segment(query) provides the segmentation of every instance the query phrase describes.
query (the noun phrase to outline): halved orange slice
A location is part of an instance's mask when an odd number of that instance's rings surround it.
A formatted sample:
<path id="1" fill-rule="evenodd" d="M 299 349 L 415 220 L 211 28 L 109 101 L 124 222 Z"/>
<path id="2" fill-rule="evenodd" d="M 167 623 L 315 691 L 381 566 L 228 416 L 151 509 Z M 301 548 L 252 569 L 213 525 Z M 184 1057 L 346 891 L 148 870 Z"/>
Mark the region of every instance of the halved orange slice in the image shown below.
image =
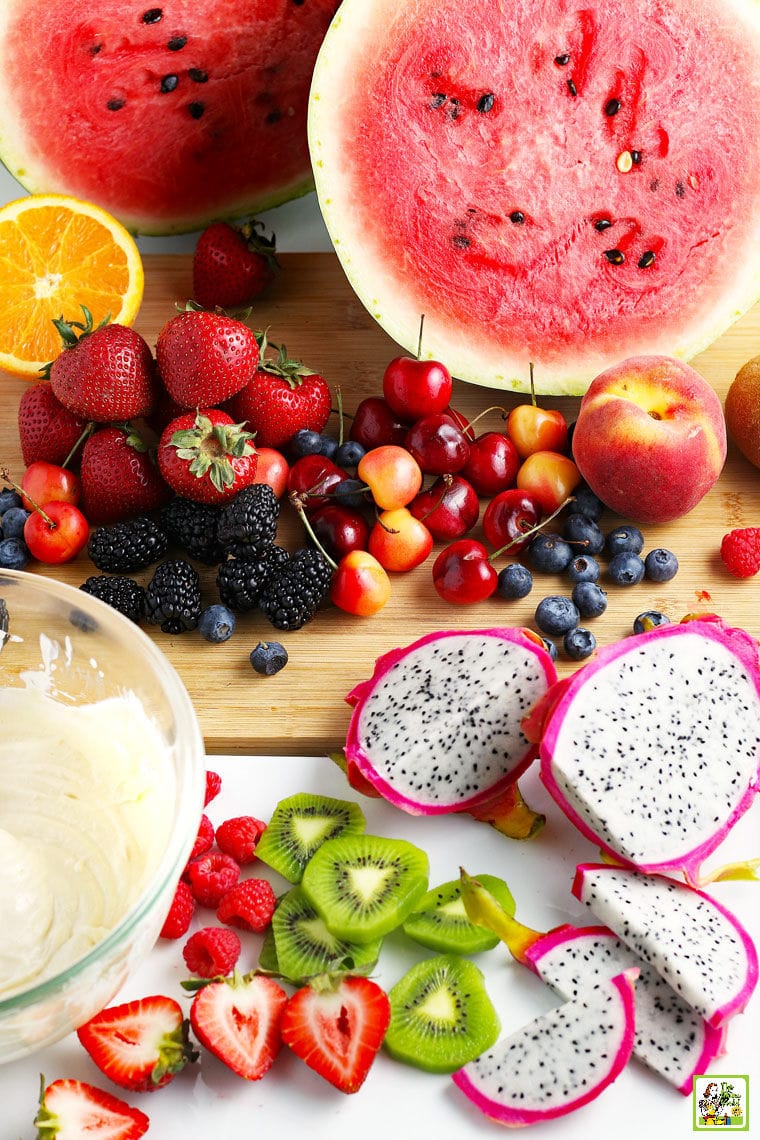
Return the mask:
<path id="1" fill-rule="evenodd" d="M 37 194 L 16 200 L 0 208 L 0 367 L 12 374 L 35 380 L 45 364 L 59 356 L 62 342 L 52 320 L 62 317 L 70 321 L 81 320 L 83 304 L 92 314 L 95 326 L 107 317 L 114 323 L 132 325 L 141 304 L 144 280 L 142 260 L 134 239 L 116 219 L 96 205 L 65 195 Z"/>

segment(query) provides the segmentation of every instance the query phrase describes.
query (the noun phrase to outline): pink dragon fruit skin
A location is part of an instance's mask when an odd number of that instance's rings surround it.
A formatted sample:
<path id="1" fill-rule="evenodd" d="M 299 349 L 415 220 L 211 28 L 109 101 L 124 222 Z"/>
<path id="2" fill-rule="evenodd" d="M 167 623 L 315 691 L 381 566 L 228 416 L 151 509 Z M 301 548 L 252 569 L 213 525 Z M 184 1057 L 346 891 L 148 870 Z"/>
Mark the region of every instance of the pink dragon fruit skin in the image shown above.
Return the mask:
<path id="1" fill-rule="evenodd" d="M 544 934 L 526 948 L 523 958 L 539 977 L 564 999 L 572 999 L 596 982 L 596 978 L 611 976 L 624 968 L 637 965 L 641 973 L 636 985 L 636 1034 L 633 1050 L 634 1056 L 673 1085 L 684 1095 L 691 1095 L 694 1076 L 710 1071 L 712 1062 L 724 1053 L 727 1027 L 715 1028 L 694 1012 L 650 966 L 624 945 L 607 926 L 581 927 L 565 924 Z"/>
<path id="2" fill-rule="evenodd" d="M 635 1038 L 635 1013 L 634 984 L 639 970 L 632 968 L 601 982 L 594 988 L 567 1002 L 499 1041 L 490 1049 L 452 1075 L 455 1084 L 488 1118 L 509 1126 L 523 1126 L 566 1115 L 593 1100 L 616 1079 L 630 1058 Z"/>
<path id="3" fill-rule="evenodd" d="M 377 659 L 372 677 L 359 683 L 345 698 L 354 707 L 344 747 L 350 782 L 354 783 L 356 772 L 384 798 L 410 814 L 432 815 L 473 810 L 498 799 L 536 757 L 538 749 L 524 737 L 520 725 L 525 714 L 557 678 L 549 653 L 518 629 L 495 628 L 471 631 L 450 630 L 431 633 L 405 647 L 395 648 Z M 459 765 L 459 783 L 447 766 L 446 748 L 450 765 Z M 446 739 L 440 744 L 434 737 L 440 730 Z M 433 661 L 433 674 L 425 672 Z M 398 695 L 406 689 L 409 697 Z"/>
<path id="4" fill-rule="evenodd" d="M 540 748 L 542 782 L 574 825 L 616 862 L 651 872 L 682 872 L 690 883 L 699 883 L 699 868 L 752 803 L 758 788 L 760 761 L 760 673 L 757 643 L 745 632 L 714 620 L 695 620 L 652 630 L 601 648 L 595 659 L 558 684 L 558 698 L 553 705 L 548 701 Z"/>
<path id="5" fill-rule="evenodd" d="M 710 895 L 684 882 L 661 875 L 650 875 L 629 868 L 587 863 L 577 866 L 572 892 L 636 954 L 647 962 L 711 1026 L 719 1028 L 745 1008 L 758 982 L 758 955 L 752 939 L 736 917 Z"/>

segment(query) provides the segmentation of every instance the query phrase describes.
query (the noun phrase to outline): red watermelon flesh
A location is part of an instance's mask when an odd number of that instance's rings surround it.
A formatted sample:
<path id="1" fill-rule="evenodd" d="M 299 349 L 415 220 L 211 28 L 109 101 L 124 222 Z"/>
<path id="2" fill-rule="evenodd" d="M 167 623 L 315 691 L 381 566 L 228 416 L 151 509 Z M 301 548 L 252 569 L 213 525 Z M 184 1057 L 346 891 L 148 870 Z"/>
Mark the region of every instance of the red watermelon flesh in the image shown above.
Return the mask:
<path id="1" fill-rule="evenodd" d="M 314 76 L 308 128 L 320 206 L 344 270 L 367 308 L 400 345 L 415 351 L 421 314 L 425 314 L 423 355 L 442 359 L 463 379 L 498 387 L 527 388 L 533 360 L 538 391 L 580 393 L 603 367 L 633 354 L 658 353 L 689 358 L 707 345 L 760 296 L 760 10 L 757 0 L 595 0 L 582 7 L 560 0 L 405 0 L 345 0 L 323 43 Z"/>
<path id="2" fill-rule="evenodd" d="M 176 232 L 198 228 L 208 219 L 263 210 L 313 188 L 306 134 L 308 90 L 317 50 L 340 0 L 166 0 L 156 7 L 142 0 L 3 0 L 0 25 L 0 154 L 13 175 L 29 190 L 65 192 L 100 204 L 135 231 Z"/>

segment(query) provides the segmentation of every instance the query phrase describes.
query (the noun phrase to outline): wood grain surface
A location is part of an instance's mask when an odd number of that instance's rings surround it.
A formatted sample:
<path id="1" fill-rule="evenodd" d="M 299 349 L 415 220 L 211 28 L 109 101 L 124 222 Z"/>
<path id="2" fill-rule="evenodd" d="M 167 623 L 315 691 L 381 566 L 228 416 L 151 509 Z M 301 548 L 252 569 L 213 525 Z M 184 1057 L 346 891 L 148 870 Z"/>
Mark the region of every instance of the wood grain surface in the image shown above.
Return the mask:
<path id="1" fill-rule="evenodd" d="M 496 625 L 532 625 L 536 603 L 544 594 L 568 592 L 562 579 L 538 575 L 532 595 L 516 603 L 493 598 L 475 607 L 454 607 L 440 600 L 432 587 L 431 559 L 412 573 L 394 576 L 392 599 L 379 614 L 362 620 L 328 607 L 300 631 L 280 635 L 259 614 L 240 617 L 235 635 L 225 644 L 211 647 L 194 632 L 172 637 L 145 627 L 179 671 L 194 702 L 209 753 L 308 755 L 324 753 L 342 744 L 350 713 L 343 696 L 370 672 L 377 655 L 438 628 L 473 629 Z M 690 611 L 711 609 L 760 638 L 760 578 L 738 581 L 725 572 L 718 554 L 721 537 L 730 528 L 760 524 L 760 473 L 730 445 L 727 463 L 716 487 L 689 516 L 671 524 L 645 527 L 646 549 L 665 545 L 679 556 L 680 571 L 671 584 L 608 588 L 608 610 L 590 624 L 601 644 L 629 634 L 634 616 L 649 608 L 662 610 L 675 620 Z M 334 391 L 340 389 L 345 410 L 350 413 L 364 396 L 380 393 L 384 366 L 400 350 L 359 305 L 333 254 L 283 254 L 280 278 L 266 298 L 258 303 L 248 322 L 256 329 L 268 327 L 270 337 L 326 377 Z M 186 255 L 145 255 L 145 297 L 136 326 L 153 347 L 160 328 L 191 291 L 191 261 Z M 692 362 L 723 398 L 740 365 L 760 352 L 760 309 L 758 305 L 707 351 Z M 0 396 L 0 457 L 18 478 L 22 470 L 16 423 L 18 402 L 26 382 L 4 376 Z M 289 665 L 275 677 L 263 678 L 253 672 L 247 656 L 256 643 L 274 637 L 288 646 Z M 453 404 L 470 416 L 496 403 L 508 409 L 524 398 L 457 383 Z M 78 586 L 94 569 L 84 553 L 72 563 L 58 569 L 29 566 Z M 293 549 L 301 540 L 300 525 L 290 507 L 284 504 L 278 540 Z M 216 599 L 213 569 L 201 568 L 206 605 Z M 542 401 L 560 408 L 571 422 L 577 412 L 577 400 Z M 481 423 L 481 430 L 501 426 L 500 413 L 492 412 Z M 611 514 L 602 521 L 605 530 L 621 521 Z M 559 661 L 561 675 L 578 666 Z"/>

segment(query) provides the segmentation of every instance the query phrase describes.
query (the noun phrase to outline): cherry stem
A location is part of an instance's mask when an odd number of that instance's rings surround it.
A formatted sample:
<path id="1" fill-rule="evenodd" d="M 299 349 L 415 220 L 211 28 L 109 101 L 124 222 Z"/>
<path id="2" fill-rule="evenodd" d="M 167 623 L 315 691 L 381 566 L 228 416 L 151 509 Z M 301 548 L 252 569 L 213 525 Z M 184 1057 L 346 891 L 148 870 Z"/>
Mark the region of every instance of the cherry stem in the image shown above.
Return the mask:
<path id="1" fill-rule="evenodd" d="M 308 519 L 301 497 L 297 494 L 291 494 L 290 499 L 291 504 L 294 508 L 299 516 L 304 528 L 316 547 L 322 554 L 333 570 L 337 570 L 337 563 L 330 557 L 317 537 Z"/>
<path id="2" fill-rule="evenodd" d="M 531 395 L 531 402 L 534 407 L 537 405 L 536 397 L 534 379 L 534 365 L 532 361 L 529 364 L 530 387 Z"/>
<path id="3" fill-rule="evenodd" d="M 424 522 L 429 517 L 442 505 L 453 483 L 453 475 L 450 473 L 444 473 L 441 477 L 445 485 L 438 500 L 420 517 L 420 521 Z"/>
<path id="4" fill-rule="evenodd" d="M 40 514 L 43 519 L 50 529 L 55 529 L 57 525 L 54 521 L 31 497 L 23 488 L 12 479 L 7 468 L 3 465 L 0 469 L 0 475 L 7 484 L 8 484 L 30 503 L 35 511 Z"/>
<path id="5" fill-rule="evenodd" d="M 425 314 L 423 313 L 420 318 L 417 352 L 416 356 L 417 360 L 421 360 L 423 329 Z"/>
<path id="6" fill-rule="evenodd" d="M 62 468 L 67 468 L 69 463 L 79 449 L 94 431 L 95 425 L 93 421 L 86 423 L 85 427 L 67 455 L 62 464 Z"/>
<path id="7" fill-rule="evenodd" d="M 497 411 L 501 413 L 501 417 L 505 422 L 508 418 L 508 413 L 504 407 L 496 405 L 492 405 L 483 410 L 468 423 L 468 429 L 472 429 L 477 422 L 489 413 L 492 412 Z"/>
<path id="8" fill-rule="evenodd" d="M 488 556 L 489 563 L 518 543 L 522 544 L 525 540 L 540 532 L 544 527 L 560 514 L 562 510 L 574 500 L 575 496 L 569 496 L 548 516 L 535 525 L 524 532 L 520 536 L 513 539 L 508 543 Z"/>
<path id="9" fill-rule="evenodd" d="M 340 386 L 336 386 L 336 398 L 338 417 L 338 447 L 342 446 L 344 439 L 344 419 L 342 393 Z"/>

